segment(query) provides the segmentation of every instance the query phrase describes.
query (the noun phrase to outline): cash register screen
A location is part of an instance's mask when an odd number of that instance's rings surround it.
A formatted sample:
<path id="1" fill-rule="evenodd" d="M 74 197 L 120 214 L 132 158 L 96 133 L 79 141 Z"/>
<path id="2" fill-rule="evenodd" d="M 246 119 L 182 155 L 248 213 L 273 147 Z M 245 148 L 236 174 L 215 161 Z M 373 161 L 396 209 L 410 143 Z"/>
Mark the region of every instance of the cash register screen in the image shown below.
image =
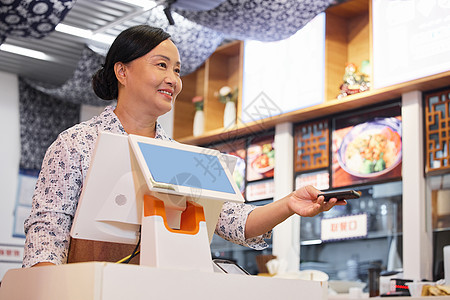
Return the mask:
<path id="1" fill-rule="evenodd" d="M 156 182 L 203 189 L 225 193 L 234 194 L 235 191 L 224 169 L 217 156 L 205 153 L 193 152 L 174 148 L 170 148 L 152 144 L 138 142 L 138 145 L 151 174 Z M 165 158 L 163 159 L 154 159 L 156 158 Z"/>

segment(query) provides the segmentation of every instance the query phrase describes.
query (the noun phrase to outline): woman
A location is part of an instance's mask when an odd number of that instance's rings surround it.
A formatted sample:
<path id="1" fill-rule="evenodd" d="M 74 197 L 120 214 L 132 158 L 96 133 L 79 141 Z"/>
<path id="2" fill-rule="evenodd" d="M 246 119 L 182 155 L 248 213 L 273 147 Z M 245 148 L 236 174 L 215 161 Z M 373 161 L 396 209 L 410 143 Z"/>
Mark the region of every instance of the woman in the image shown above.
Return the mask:
<path id="1" fill-rule="evenodd" d="M 139 25 L 125 30 L 116 38 L 107 55 L 104 66 L 93 76 L 93 89 L 100 98 L 107 100 L 117 99 L 117 106 L 108 106 L 102 114 L 88 121 L 76 125 L 61 133 L 56 140 L 49 148 L 44 159 L 33 199 L 32 211 L 25 223 L 26 240 L 23 266 L 26 267 L 66 263 L 70 239 L 69 233 L 97 137 L 100 130 L 126 135 L 133 134 L 166 140 L 171 140 L 156 121 L 158 117 L 170 111 L 182 87 L 180 75 L 181 62 L 177 48 L 167 33 L 160 29 L 144 25 Z M 313 216 L 330 209 L 335 205 L 345 205 L 345 201 L 338 201 L 334 198 L 325 202 L 323 196 L 317 197 L 320 191 L 311 186 L 306 186 L 295 191 L 284 198 L 262 207 L 255 207 L 243 204 L 225 203 L 222 210 L 216 230 L 217 234 L 235 243 L 258 249 L 267 247 L 263 239 L 269 237 L 272 228 L 294 214 L 305 216 Z"/>

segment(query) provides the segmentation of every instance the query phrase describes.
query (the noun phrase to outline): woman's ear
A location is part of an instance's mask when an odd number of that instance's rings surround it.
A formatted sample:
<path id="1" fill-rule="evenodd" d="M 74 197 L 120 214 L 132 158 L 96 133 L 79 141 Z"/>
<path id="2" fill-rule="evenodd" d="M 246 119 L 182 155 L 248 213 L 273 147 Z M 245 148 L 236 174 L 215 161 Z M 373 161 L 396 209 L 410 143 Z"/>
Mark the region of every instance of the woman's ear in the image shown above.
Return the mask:
<path id="1" fill-rule="evenodd" d="M 126 65 L 120 62 L 116 62 L 118 63 L 115 63 L 114 68 L 115 75 L 119 83 L 123 85 L 125 84 L 126 74 Z"/>

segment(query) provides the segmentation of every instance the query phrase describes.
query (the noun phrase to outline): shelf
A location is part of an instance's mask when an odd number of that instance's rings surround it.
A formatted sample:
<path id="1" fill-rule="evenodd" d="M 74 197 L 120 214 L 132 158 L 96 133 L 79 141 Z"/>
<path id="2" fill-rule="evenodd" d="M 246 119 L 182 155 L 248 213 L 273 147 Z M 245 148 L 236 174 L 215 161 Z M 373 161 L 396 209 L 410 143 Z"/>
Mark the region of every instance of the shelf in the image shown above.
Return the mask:
<path id="1" fill-rule="evenodd" d="M 223 126 L 223 115 L 225 104 L 220 102 L 215 94 L 224 86 L 228 86 L 233 90 L 237 87 L 241 92 L 242 88 L 242 72 L 243 42 L 237 41 L 223 46 L 217 49 L 206 62 L 205 66 L 207 71 L 206 75 L 207 81 L 205 105 L 205 131 L 209 131 L 224 127 Z"/>
<path id="2" fill-rule="evenodd" d="M 233 128 L 225 130 L 222 125 L 224 105 L 218 101 L 214 95 L 222 86 L 238 87 L 242 94 L 243 56 L 243 41 L 236 41 L 219 47 L 199 70 L 183 79 L 184 91 L 179 95 L 175 108 L 174 137 L 177 141 L 188 144 L 201 145 L 228 141 L 244 135 L 258 134 L 262 131 L 271 129 L 280 123 L 291 122 L 297 123 L 337 114 L 400 98 L 403 93 L 416 90 L 427 91 L 445 87 L 450 85 L 450 71 L 386 87 L 348 96 L 340 100 L 336 99 L 339 93 L 339 88 L 343 81 L 344 70 L 347 63 L 352 62 L 360 67 L 362 61 L 368 59 L 373 62 L 371 20 L 371 0 L 350 0 L 326 9 L 325 56 L 325 101 L 321 104 L 274 116 L 258 121 L 247 123 L 242 123 L 240 116 L 242 108 L 242 95 L 239 95 L 237 106 L 237 118 L 238 122 Z M 192 133 L 194 110 L 191 98 L 199 94 L 205 98 L 205 131 L 203 135 L 194 137 Z"/>
<path id="3" fill-rule="evenodd" d="M 204 130 L 209 133 L 219 129 L 223 127 L 223 112 L 226 104 L 220 102 L 215 95 L 223 86 L 230 86 L 233 90 L 236 86 L 241 92 L 242 86 L 243 41 L 235 41 L 218 48 L 198 70 L 182 78 L 183 84 L 183 90 L 177 98 L 174 110 L 174 131 L 173 135 L 174 139 L 180 141 L 193 134 L 193 121 L 195 113 L 195 107 L 191 100 L 195 96 L 202 96 L 204 100 L 204 117 L 205 121 Z"/>
<path id="4" fill-rule="evenodd" d="M 442 88 L 450 85 L 450 71 L 391 86 L 348 96 L 341 100 L 336 99 L 325 102 L 321 104 L 276 116 L 259 121 L 242 124 L 244 123 L 237 124 L 234 128 L 227 130 L 220 128 L 206 132 L 204 135 L 196 137 L 190 136 L 178 139 L 179 142 L 190 144 L 199 145 L 220 141 L 225 141 L 243 135 L 254 133 L 272 128 L 277 124 L 288 122 L 301 122 L 344 112 L 372 105 L 401 97 L 402 93 L 418 90 L 424 91 Z"/>
<path id="5" fill-rule="evenodd" d="M 337 6 L 330 7 L 326 12 L 326 25 L 325 58 L 325 99 L 328 101 L 335 99 L 340 92 L 340 87 L 343 82 L 343 77 L 345 70 L 345 66 L 349 63 L 354 63 L 357 67 L 361 67 L 363 61 L 368 60 L 372 62 L 370 19 L 370 9 L 368 0 L 353 0 Z M 372 78 L 371 74 L 368 75 Z"/>
<path id="6" fill-rule="evenodd" d="M 182 78 L 183 86 L 182 92 L 180 94 L 176 99 L 174 111 L 174 127 L 173 136 L 175 140 L 188 136 L 192 136 L 193 132 L 193 123 L 195 112 L 195 107 L 191 100 L 195 96 L 200 96 L 204 97 L 205 93 L 204 89 L 205 85 L 205 67 L 203 64 L 197 71 Z M 186 126 L 186 124 L 191 124 L 191 126 Z"/>

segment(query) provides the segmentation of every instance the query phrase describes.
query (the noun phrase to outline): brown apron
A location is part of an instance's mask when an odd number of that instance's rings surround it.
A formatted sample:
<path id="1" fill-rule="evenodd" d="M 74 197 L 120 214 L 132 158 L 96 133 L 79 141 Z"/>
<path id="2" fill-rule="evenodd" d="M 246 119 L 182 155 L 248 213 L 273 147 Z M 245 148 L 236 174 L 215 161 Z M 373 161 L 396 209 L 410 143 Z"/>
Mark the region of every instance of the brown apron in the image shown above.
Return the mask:
<path id="1" fill-rule="evenodd" d="M 68 263 L 88 262 L 93 261 L 116 262 L 126 257 L 132 253 L 136 246 L 136 245 L 123 244 L 79 239 L 71 239 L 68 255 Z M 137 255 L 128 263 L 132 264 L 139 264 L 139 255 Z"/>

